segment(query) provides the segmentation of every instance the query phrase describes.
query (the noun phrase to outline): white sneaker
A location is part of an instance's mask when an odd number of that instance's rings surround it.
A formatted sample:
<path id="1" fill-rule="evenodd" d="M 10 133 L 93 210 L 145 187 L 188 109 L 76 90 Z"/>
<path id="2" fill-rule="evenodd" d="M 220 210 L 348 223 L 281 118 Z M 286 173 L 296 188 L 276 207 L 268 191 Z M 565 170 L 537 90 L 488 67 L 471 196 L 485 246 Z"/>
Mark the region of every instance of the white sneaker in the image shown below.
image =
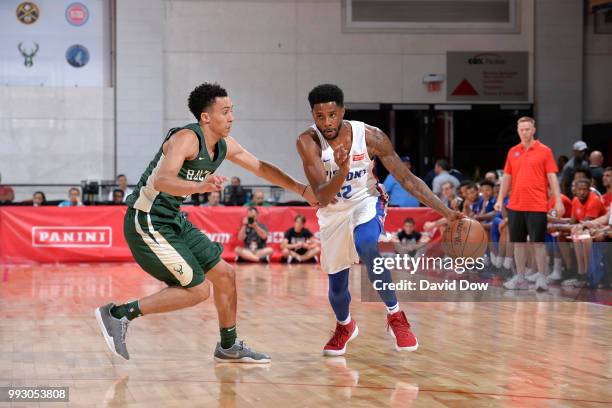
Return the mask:
<path id="1" fill-rule="evenodd" d="M 502 258 L 499 256 L 491 252 L 490 256 L 491 262 L 494 267 L 499 268 L 502 266 Z"/>
<path id="2" fill-rule="evenodd" d="M 551 283 L 553 282 L 560 281 L 562 278 L 562 274 L 560 270 L 557 270 L 553 269 L 552 273 L 547 276 L 546 279 L 547 283 Z"/>
<path id="3" fill-rule="evenodd" d="M 543 274 L 539 273 L 540 276 L 539 276 L 535 282 L 535 289 L 536 291 L 540 290 L 544 291 L 548 290 L 548 286 L 547 283 L 546 278 Z"/>
<path id="4" fill-rule="evenodd" d="M 545 276 L 541 273 L 540 272 L 528 274 L 526 271 L 525 278 L 527 281 L 532 283 L 537 281 L 539 278 Z"/>
<path id="5" fill-rule="evenodd" d="M 575 283 L 579 280 L 572 278 L 571 279 L 567 279 L 563 281 L 562 281 L 561 285 L 565 287 L 574 287 Z"/>
<path id="6" fill-rule="evenodd" d="M 523 278 L 518 275 L 515 275 L 514 277 L 507 281 L 503 284 L 503 287 L 508 290 L 527 290 L 529 285 L 527 281 Z"/>
<path id="7" fill-rule="evenodd" d="M 511 269 L 513 264 L 513 259 L 510 257 L 505 257 L 503 263 L 503 268 L 507 269 Z"/>

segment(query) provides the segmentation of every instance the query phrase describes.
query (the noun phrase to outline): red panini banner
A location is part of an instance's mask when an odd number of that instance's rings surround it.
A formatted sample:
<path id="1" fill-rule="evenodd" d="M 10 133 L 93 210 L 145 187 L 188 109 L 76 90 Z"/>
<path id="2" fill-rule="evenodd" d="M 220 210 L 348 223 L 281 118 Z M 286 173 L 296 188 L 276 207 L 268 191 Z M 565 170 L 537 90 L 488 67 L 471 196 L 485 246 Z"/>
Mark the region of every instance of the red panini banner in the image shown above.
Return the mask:
<path id="1" fill-rule="evenodd" d="M 122 206 L 102 206 L 69 208 L 47 207 L 0 207 L 0 263 L 27 263 L 31 262 L 44 263 L 133 261 L 132 256 L 123 237 L 123 219 L 127 208 Z M 247 211 L 246 207 L 196 207 L 186 206 L 181 209 L 192 223 L 201 230 L 213 241 L 221 243 L 224 247 L 223 258 L 231 262 L 235 259 L 234 248 L 241 243 L 237 241 L 237 235 Z M 263 223 L 269 230 L 268 244 L 276 251 L 271 259 L 278 261 L 281 256 L 280 245 L 283 239 L 285 231 L 293 226 L 295 216 L 302 213 L 306 218 L 306 227 L 318 237 L 319 230 L 316 215 L 316 209 L 311 207 L 259 207 L 259 222 Z M 401 228 L 405 218 L 410 217 L 414 218 L 419 230 L 426 221 L 438 219 L 439 215 L 429 208 L 389 208 L 385 226 L 386 232 L 396 232 Z"/>

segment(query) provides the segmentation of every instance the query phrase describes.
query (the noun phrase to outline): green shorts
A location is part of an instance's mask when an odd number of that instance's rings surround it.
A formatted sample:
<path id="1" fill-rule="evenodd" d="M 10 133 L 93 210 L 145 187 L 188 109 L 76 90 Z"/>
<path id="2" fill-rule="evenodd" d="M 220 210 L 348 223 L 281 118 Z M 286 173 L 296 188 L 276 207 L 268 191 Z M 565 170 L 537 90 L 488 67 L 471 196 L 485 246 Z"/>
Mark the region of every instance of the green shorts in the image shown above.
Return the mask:
<path id="1" fill-rule="evenodd" d="M 204 274 L 220 262 L 223 248 L 219 243 L 212 242 L 206 235 L 196 228 L 181 214 L 172 219 L 159 217 L 128 207 L 124 220 L 124 236 L 135 260 L 147 273 L 170 286 L 192 287 L 202 283 L 204 279 Z"/>

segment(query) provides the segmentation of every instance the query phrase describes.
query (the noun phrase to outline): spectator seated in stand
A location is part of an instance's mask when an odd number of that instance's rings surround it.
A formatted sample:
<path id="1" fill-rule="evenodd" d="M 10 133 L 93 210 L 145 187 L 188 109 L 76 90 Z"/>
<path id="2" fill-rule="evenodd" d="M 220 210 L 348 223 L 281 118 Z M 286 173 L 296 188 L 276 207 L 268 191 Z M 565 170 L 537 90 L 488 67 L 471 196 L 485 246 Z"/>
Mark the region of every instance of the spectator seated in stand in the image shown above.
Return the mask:
<path id="1" fill-rule="evenodd" d="M 606 192 L 602 196 L 602 200 L 605 208 L 609 208 L 612 203 L 612 167 L 607 167 L 604 171 L 602 179 L 602 182 Z"/>
<path id="2" fill-rule="evenodd" d="M 257 206 L 273 206 L 273 204 L 269 202 L 265 201 L 265 197 L 263 191 L 261 190 L 257 190 L 253 193 L 252 200 L 245 204 L 243 205 L 246 206 L 250 207 Z"/>
<path id="3" fill-rule="evenodd" d="M 320 245 L 313 235 L 308 229 L 304 227 L 306 220 L 305 216 L 301 215 L 297 215 L 294 220 L 294 226 L 285 232 L 284 238 L 281 244 L 283 258 L 289 263 L 295 262 L 299 263 L 306 262 L 311 262 L 315 263 L 319 260 L 316 259 L 320 252 Z"/>
<path id="4" fill-rule="evenodd" d="M 250 207 L 247 211 L 247 217 L 244 218 L 242 225 L 238 233 L 238 240 L 242 242 L 245 246 L 238 246 L 234 249 L 237 256 L 237 261 L 262 262 L 269 263 L 271 254 L 273 253 L 273 249 L 267 246 L 266 244 L 269 233 L 267 227 L 263 224 L 257 221 L 258 215 L 258 211 L 256 207 Z"/>
<path id="5" fill-rule="evenodd" d="M 396 253 L 401 254 L 406 254 L 412 257 L 417 257 L 425 253 L 427 243 L 431 240 L 429 234 L 416 231 L 416 224 L 414 219 L 409 217 L 405 219 L 402 230 L 398 231 L 395 235 L 393 241 L 395 244 Z"/>
<path id="6" fill-rule="evenodd" d="M 32 199 L 32 203 L 31 205 L 35 207 L 42 206 L 46 206 L 47 204 L 47 200 L 45 195 L 43 191 L 38 191 L 34 193 L 33 194 Z"/>
<path id="7" fill-rule="evenodd" d="M 208 201 L 203 205 L 207 207 L 223 206 L 223 205 L 220 201 L 221 196 L 219 192 L 215 191 L 208 193 Z"/>
<path id="8" fill-rule="evenodd" d="M 441 185 L 446 182 L 450 181 L 456 189 L 460 184 L 460 180 L 448 172 L 450 171 L 450 164 L 444 159 L 439 159 L 435 164 L 434 171 L 436 175 L 432 182 L 432 190 L 438 197 L 442 199 L 443 197 L 441 189 Z"/>
<path id="9" fill-rule="evenodd" d="M 442 199 L 443 203 L 448 207 L 456 211 L 458 205 L 457 201 L 458 197 L 456 193 L 456 189 L 452 182 L 448 181 L 441 184 L 442 194 L 443 198 Z"/>
<path id="10" fill-rule="evenodd" d="M 81 201 L 81 193 L 79 188 L 77 187 L 73 187 L 69 189 L 68 196 L 68 200 L 63 201 L 59 203 L 58 207 L 66 207 L 83 206 L 83 203 Z"/>
<path id="11" fill-rule="evenodd" d="M 494 184 L 498 182 L 499 180 L 498 176 L 496 171 L 489 171 L 485 173 L 484 179 L 493 182 Z M 495 195 L 494 195 L 495 197 L 497 196 Z"/>
<path id="12" fill-rule="evenodd" d="M 489 231 L 491 227 L 491 222 L 497 213 L 494 208 L 495 202 L 496 200 L 494 194 L 494 183 L 487 179 L 480 182 L 480 194 L 478 199 L 473 205 L 474 214 L 473 218 L 481 223 L 486 230 Z"/>
<path id="13" fill-rule="evenodd" d="M 112 201 L 108 204 L 113 205 L 125 205 L 125 195 L 124 190 L 120 189 L 114 189 L 112 193 Z"/>
<path id="14" fill-rule="evenodd" d="M 11 205 L 15 198 L 14 192 L 13 188 L 7 185 L 2 185 L 1 182 L 1 173 L 0 175 L 0 205 Z"/>

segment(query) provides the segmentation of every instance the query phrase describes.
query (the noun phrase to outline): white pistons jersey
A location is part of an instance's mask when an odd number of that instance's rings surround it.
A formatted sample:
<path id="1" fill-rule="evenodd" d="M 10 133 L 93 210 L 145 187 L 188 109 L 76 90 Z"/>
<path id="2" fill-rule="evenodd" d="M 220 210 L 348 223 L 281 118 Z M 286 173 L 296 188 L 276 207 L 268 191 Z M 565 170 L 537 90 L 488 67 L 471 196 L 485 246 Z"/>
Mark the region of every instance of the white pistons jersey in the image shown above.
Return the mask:
<path id="1" fill-rule="evenodd" d="M 323 212 L 331 211 L 335 212 L 345 210 L 363 201 L 369 197 L 379 197 L 380 193 L 377 180 L 373 173 L 373 168 L 374 164 L 368 154 L 365 135 L 365 123 L 357 121 L 348 121 L 352 129 L 352 144 L 349 156 L 350 164 L 350 169 L 340 191 L 337 194 L 336 198 L 338 202 L 320 210 Z M 321 145 L 321 157 L 326 173 L 326 180 L 329 181 L 339 169 L 334 160 L 334 152 L 332 148 L 315 125 L 311 126 L 315 130 Z"/>
<path id="2" fill-rule="evenodd" d="M 349 121 L 352 129 L 353 139 L 349 157 L 350 163 L 350 170 L 336 198 L 338 202 L 319 209 L 317 214 L 320 230 L 320 237 L 322 245 L 321 262 L 322 269 L 329 274 L 333 274 L 350 267 L 360 261 L 354 242 L 354 230 L 357 226 L 368 222 L 376 217 L 382 230 L 384 220 L 386 199 L 382 189 L 373 173 L 373 162 L 368 155 L 365 134 L 365 126 L 363 122 Z M 312 127 L 317 133 L 322 149 L 321 157 L 326 173 L 326 179 L 328 182 L 339 169 L 335 162 L 333 150 L 314 124 Z"/>

